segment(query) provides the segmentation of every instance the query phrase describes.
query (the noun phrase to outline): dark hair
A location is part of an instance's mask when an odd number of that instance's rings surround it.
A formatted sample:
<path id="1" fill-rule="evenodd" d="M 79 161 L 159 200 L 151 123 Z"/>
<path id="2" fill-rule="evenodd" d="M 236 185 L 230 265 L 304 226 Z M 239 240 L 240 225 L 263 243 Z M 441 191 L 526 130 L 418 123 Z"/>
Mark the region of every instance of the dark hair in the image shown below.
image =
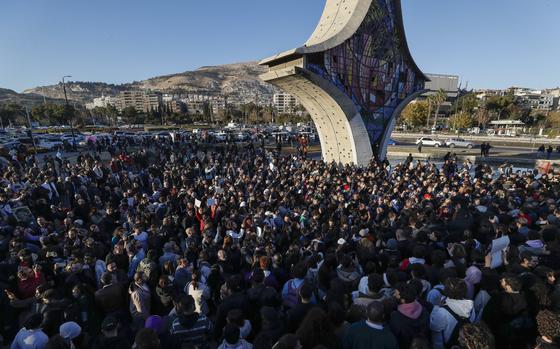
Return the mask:
<path id="1" fill-rule="evenodd" d="M 239 341 L 240 335 L 240 331 L 239 327 L 233 324 L 227 324 L 224 329 L 224 338 L 227 343 L 231 345 L 235 344 Z"/>
<path id="2" fill-rule="evenodd" d="M 195 306 L 195 302 L 193 297 L 190 295 L 182 295 L 177 302 L 177 313 L 180 314 L 188 314 L 192 312 Z"/>
<path id="3" fill-rule="evenodd" d="M 446 259 L 446 255 L 445 252 L 435 249 L 437 250 L 433 250 L 431 254 L 431 259 L 432 265 L 438 267 L 442 267 L 444 264 Z"/>
<path id="4" fill-rule="evenodd" d="M 155 331 L 149 328 L 141 328 L 136 335 L 135 340 L 136 347 L 139 349 L 160 349 L 161 347 L 158 336 Z"/>
<path id="5" fill-rule="evenodd" d="M 244 315 L 242 310 L 240 309 L 232 309 L 227 313 L 227 317 L 226 318 L 227 322 L 235 325 L 239 327 L 242 327 L 244 323 Z"/>
<path id="6" fill-rule="evenodd" d="M 43 319 L 43 315 L 40 313 L 33 313 L 27 317 L 23 323 L 23 327 L 27 329 L 36 329 L 40 327 L 42 323 Z"/>
<path id="7" fill-rule="evenodd" d="M 537 314 L 536 319 L 537 323 L 538 331 L 541 336 L 544 336 L 553 341 L 557 344 L 560 339 L 560 314 L 555 313 L 549 310 L 542 310 Z"/>
<path id="8" fill-rule="evenodd" d="M 494 349 L 495 345 L 494 337 L 492 333 L 487 326 L 483 323 L 471 324 L 473 323 L 466 323 L 459 331 L 459 336 L 458 340 L 461 348 L 470 349 Z"/>
<path id="9" fill-rule="evenodd" d="M 385 316 L 384 311 L 384 307 L 382 303 L 378 301 L 373 301 L 371 302 L 370 302 L 367 308 L 367 319 L 372 322 L 375 323 L 382 323 L 384 320 Z"/>
<path id="10" fill-rule="evenodd" d="M 426 255 L 426 250 L 425 246 L 421 245 L 416 245 L 413 249 L 412 253 L 413 257 L 418 258 L 424 258 Z"/>
<path id="11" fill-rule="evenodd" d="M 505 282 L 505 283 L 511 287 L 512 291 L 517 292 L 521 291 L 523 285 L 521 281 L 518 277 L 514 276 L 505 276 L 502 278 Z"/>
<path id="12" fill-rule="evenodd" d="M 292 269 L 292 273 L 294 278 L 300 279 L 304 279 L 307 273 L 307 267 L 306 263 L 302 262 L 298 262 Z"/>
<path id="13" fill-rule="evenodd" d="M 102 274 L 101 278 L 101 282 L 103 285 L 107 285 L 111 284 L 112 280 L 112 276 L 111 273 L 107 272 L 106 272 Z"/>
<path id="14" fill-rule="evenodd" d="M 467 286 L 464 280 L 456 277 L 451 277 L 453 278 L 449 278 L 445 281 L 443 294 L 449 298 L 454 299 L 465 299 L 467 295 Z"/>
<path id="15" fill-rule="evenodd" d="M 376 273 L 375 273 L 368 275 L 367 283 L 369 291 L 372 292 L 379 292 L 384 285 L 384 281 L 382 276 Z"/>
<path id="16" fill-rule="evenodd" d="M 323 342 L 326 337 L 331 335 L 334 331 L 333 327 L 325 311 L 318 307 L 315 307 L 309 310 L 295 334 L 300 338 L 302 346 L 311 348 Z"/>
<path id="17" fill-rule="evenodd" d="M 438 279 L 441 284 L 444 284 L 447 279 L 451 277 L 457 277 L 457 273 L 455 269 L 453 268 L 443 268 L 438 271 Z"/>
<path id="18" fill-rule="evenodd" d="M 418 295 L 416 287 L 413 285 L 405 283 L 402 283 L 398 285 L 397 284 L 396 289 L 397 289 L 399 294 L 400 302 L 406 304 L 414 302 L 417 298 Z"/>

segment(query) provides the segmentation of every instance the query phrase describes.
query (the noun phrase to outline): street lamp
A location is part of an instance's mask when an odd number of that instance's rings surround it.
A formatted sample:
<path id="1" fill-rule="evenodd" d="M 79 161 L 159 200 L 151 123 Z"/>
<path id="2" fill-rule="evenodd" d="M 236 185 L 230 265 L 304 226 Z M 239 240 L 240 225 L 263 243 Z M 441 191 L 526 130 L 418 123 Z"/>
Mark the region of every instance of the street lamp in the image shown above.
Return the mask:
<path id="1" fill-rule="evenodd" d="M 65 110 L 68 114 L 69 109 L 69 105 L 68 102 L 66 89 L 65 84 L 65 78 L 70 78 L 71 76 L 69 75 L 67 75 L 62 77 L 62 83 L 65 101 Z M 73 126 L 73 121 L 71 117 L 69 121 L 70 123 L 71 132 L 72 138 L 72 146 L 73 150 L 76 150 L 75 139 L 74 131 Z"/>

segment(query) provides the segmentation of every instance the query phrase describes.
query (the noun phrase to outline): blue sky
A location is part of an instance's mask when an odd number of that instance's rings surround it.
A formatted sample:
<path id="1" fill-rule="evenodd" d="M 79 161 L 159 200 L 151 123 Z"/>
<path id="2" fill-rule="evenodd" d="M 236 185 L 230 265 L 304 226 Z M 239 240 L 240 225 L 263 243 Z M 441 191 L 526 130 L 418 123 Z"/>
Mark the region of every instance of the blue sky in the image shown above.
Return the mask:
<path id="1" fill-rule="evenodd" d="M 62 75 L 73 75 L 72 80 L 120 83 L 189 70 L 202 66 L 256 60 L 302 44 L 312 32 L 320 16 L 325 0 L 67 0 L 4 0 L 0 5 L 0 87 L 22 90 L 31 87 L 56 83 Z M 425 72 L 459 74 L 463 83 L 475 88 L 499 88 L 516 85 L 538 88 L 560 86 L 560 0 L 402 0 L 405 24 L 410 49 L 420 68 Z"/>

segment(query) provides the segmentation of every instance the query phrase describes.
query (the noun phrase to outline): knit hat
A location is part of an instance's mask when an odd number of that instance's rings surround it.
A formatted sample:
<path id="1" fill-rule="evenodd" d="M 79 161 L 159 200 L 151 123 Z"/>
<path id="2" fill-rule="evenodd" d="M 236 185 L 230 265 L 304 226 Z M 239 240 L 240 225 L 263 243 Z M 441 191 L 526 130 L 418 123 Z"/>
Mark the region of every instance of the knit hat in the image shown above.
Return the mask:
<path id="1" fill-rule="evenodd" d="M 387 248 L 391 250 L 396 250 L 397 248 L 397 240 L 393 238 L 392 238 L 388 240 L 386 244 Z"/>
<path id="2" fill-rule="evenodd" d="M 155 332 L 159 334 L 162 332 L 163 326 L 163 320 L 160 316 L 156 315 L 152 315 L 147 318 L 145 322 L 145 326 L 143 327 L 148 328 L 154 330 Z"/>
<path id="3" fill-rule="evenodd" d="M 79 336 L 81 332 L 81 327 L 75 322 L 71 321 L 62 324 L 59 329 L 59 333 L 62 338 L 66 340 L 71 340 Z"/>

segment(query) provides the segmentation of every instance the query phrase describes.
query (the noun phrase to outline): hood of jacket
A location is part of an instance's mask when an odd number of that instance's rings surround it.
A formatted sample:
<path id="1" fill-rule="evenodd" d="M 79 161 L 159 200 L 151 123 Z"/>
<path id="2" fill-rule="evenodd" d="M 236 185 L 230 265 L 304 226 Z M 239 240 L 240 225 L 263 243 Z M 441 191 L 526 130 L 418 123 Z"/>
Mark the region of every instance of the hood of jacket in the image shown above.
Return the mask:
<path id="1" fill-rule="evenodd" d="M 460 299 L 451 299 L 449 298 L 445 300 L 445 305 L 446 305 L 457 315 L 464 318 L 470 318 L 473 307 L 474 304 L 472 300 L 464 299 L 458 300 Z"/>
<path id="2" fill-rule="evenodd" d="M 415 301 L 411 303 L 401 304 L 397 307 L 398 312 L 409 318 L 414 320 L 419 318 L 422 313 L 423 309 L 422 305 L 419 302 Z"/>

